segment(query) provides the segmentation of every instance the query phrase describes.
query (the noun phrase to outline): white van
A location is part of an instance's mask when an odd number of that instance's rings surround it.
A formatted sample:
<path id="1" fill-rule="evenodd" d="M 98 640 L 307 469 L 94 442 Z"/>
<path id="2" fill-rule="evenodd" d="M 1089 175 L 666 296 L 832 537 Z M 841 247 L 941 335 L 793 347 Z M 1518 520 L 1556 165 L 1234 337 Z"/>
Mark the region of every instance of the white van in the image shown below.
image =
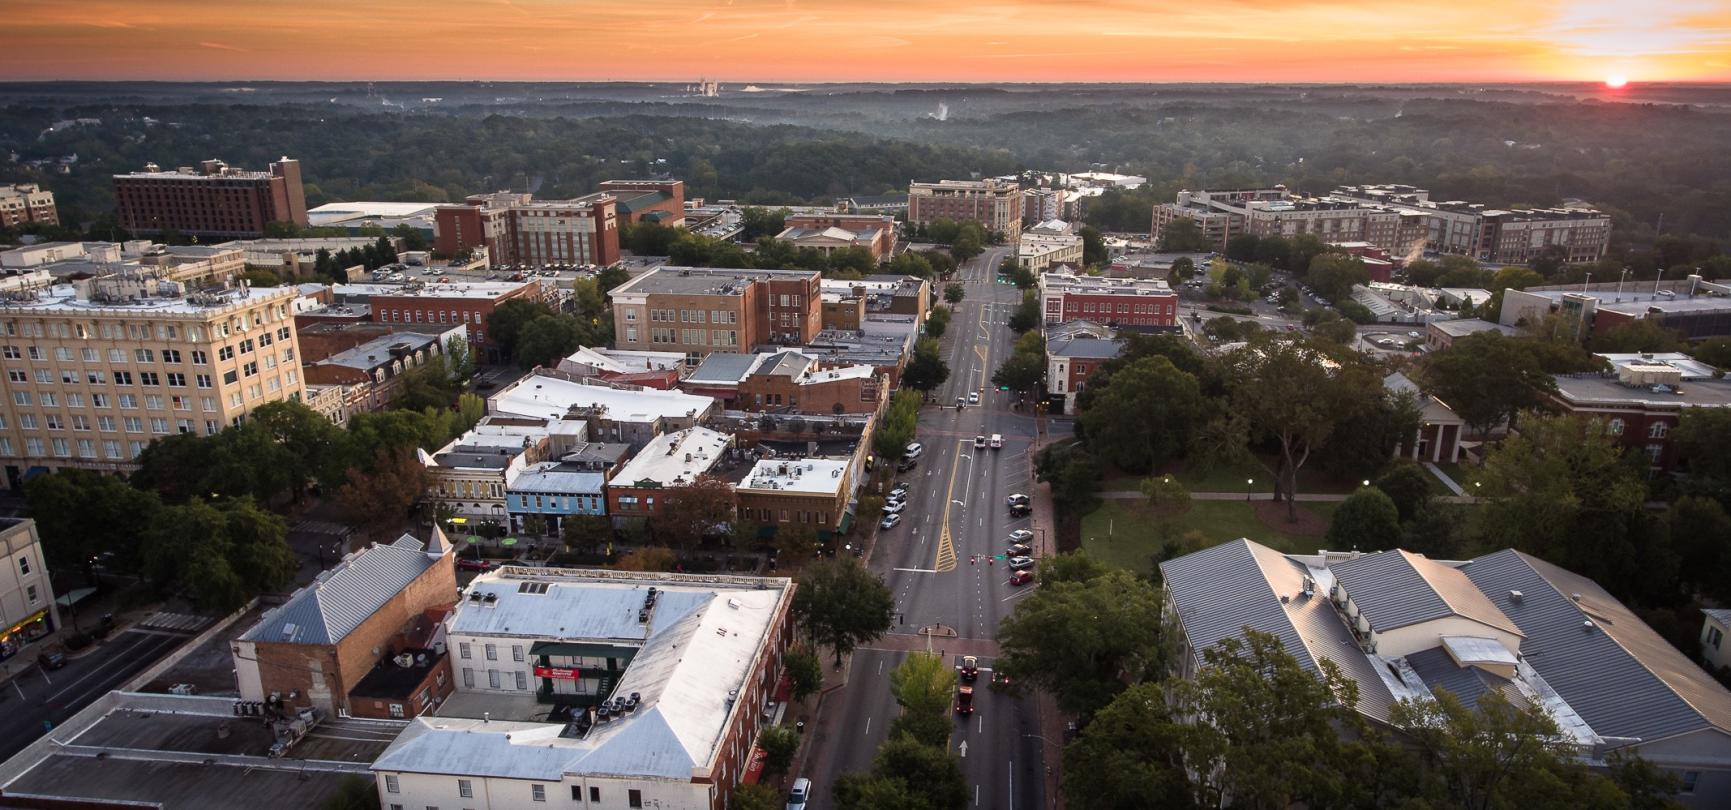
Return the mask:
<path id="1" fill-rule="evenodd" d="M 990 438 L 990 447 L 994 449 L 1001 449 L 1003 446 L 1003 437 L 999 434 L 992 434 Z"/>
<path id="2" fill-rule="evenodd" d="M 802 777 L 795 780 L 789 794 L 786 810 L 804 810 L 810 797 L 811 784 L 809 779 Z"/>

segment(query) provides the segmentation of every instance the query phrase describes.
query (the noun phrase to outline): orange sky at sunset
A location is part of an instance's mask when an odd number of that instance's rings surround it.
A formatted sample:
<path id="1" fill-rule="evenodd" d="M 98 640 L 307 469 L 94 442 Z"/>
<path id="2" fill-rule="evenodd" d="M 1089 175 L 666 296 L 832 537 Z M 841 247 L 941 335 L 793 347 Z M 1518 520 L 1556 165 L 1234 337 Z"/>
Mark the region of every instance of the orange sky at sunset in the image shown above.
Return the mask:
<path id="1" fill-rule="evenodd" d="M 1380 0 L 874 0 L 297 0 L 6 0 L 0 20 L 0 79 L 381 79 L 637 80 L 808 81 L 1598 81 L 1617 74 L 1631 81 L 1731 81 L 1731 3 L 1726 0 L 1453 0 L 1415 4 Z"/>

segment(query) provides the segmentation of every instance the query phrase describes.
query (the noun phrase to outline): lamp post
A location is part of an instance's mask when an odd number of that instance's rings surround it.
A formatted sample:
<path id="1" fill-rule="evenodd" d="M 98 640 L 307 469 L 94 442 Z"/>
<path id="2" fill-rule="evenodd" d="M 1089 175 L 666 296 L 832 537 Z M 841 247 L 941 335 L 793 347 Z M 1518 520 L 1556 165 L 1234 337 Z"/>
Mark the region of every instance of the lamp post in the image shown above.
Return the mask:
<path id="1" fill-rule="evenodd" d="M 1246 493 L 1246 501 L 1248 504 L 1251 500 L 1251 488 L 1254 484 L 1254 478 L 1247 478 L 1246 484 L 1247 488 Z"/>

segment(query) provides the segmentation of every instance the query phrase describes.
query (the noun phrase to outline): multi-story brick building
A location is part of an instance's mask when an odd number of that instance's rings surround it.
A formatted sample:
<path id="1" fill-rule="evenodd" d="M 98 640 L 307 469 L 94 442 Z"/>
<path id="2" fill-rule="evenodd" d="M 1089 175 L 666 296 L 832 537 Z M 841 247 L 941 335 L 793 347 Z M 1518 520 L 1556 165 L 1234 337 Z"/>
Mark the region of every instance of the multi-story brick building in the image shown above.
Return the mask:
<path id="1" fill-rule="evenodd" d="M 45 271 L 0 279 L 0 365 L 5 368 L 7 396 L 0 404 L 0 460 L 14 489 L 30 471 L 77 468 L 116 472 L 133 469 L 133 460 L 151 440 L 176 433 L 215 434 L 266 402 L 301 398 L 303 390 L 296 333 L 290 306 L 297 293 L 291 288 L 234 288 L 187 292 L 185 285 L 151 273 L 122 274 L 56 285 Z"/>
<path id="2" fill-rule="evenodd" d="M 1501 210 L 1462 201 L 1432 201 L 1428 190 L 1406 185 L 1362 185 L 1337 187 L 1329 196 L 1370 204 L 1416 218 L 1421 224 L 1425 250 L 1467 256 L 1495 264 L 1516 264 L 1528 262 L 1550 248 L 1559 248 L 1567 262 L 1591 262 L 1603 258 L 1609 246 L 1610 216 L 1587 207 Z M 1407 252 L 1389 248 L 1400 256 Z"/>
<path id="3" fill-rule="evenodd" d="M 934 183 L 910 183 L 908 201 L 908 223 L 927 224 L 939 219 L 977 223 L 989 233 L 1000 233 L 1009 243 L 1019 240 L 1024 210 L 1021 190 L 1016 183 L 993 179 L 974 181 L 945 180 Z"/>
<path id="4" fill-rule="evenodd" d="M 59 225 L 58 213 L 53 192 L 42 190 L 38 184 L 0 184 L 0 228 L 9 228 L 27 224 Z"/>
<path id="5" fill-rule="evenodd" d="M 802 345 L 812 340 L 822 328 L 820 274 L 814 271 L 748 270 L 709 268 L 660 267 L 620 285 L 609 293 L 615 322 L 615 342 L 618 348 L 684 352 L 693 366 L 711 351 L 737 351 L 767 344 Z"/>
<path id="6" fill-rule="evenodd" d="M 1107 362 L 1120 355 L 1124 344 L 1122 340 L 1098 338 L 1084 332 L 1048 338 L 1046 349 L 1047 363 L 1046 386 L 1055 406 L 1061 405 L 1061 413 L 1074 413 L 1076 395 L 1084 388 L 1089 377 Z"/>
<path id="7" fill-rule="evenodd" d="M 517 298 L 549 304 L 549 291 L 537 280 L 521 281 L 385 284 L 358 284 L 336 285 L 332 290 L 337 302 L 343 304 L 363 303 L 369 305 L 373 321 L 385 324 L 448 324 L 465 326 L 470 344 L 486 362 L 499 362 L 506 359 L 500 355 L 497 343 L 489 338 L 486 331 L 486 318 L 502 303 Z"/>
<path id="8" fill-rule="evenodd" d="M 834 414 L 876 413 L 889 395 L 889 378 L 871 365 L 827 366 L 815 357 L 795 350 L 760 354 L 712 353 L 678 385 L 683 391 L 717 398 L 727 409 Z"/>
<path id="9" fill-rule="evenodd" d="M 204 160 L 196 169 L 188 166 L 165 172 L 153 163 L 140 172 L 114 175 L 113 180 L 120 226 L 135 232 L 152 233 L 175 231 L 202 237 L 242 238 L 263 235 L 266 225 L 277 221 L 307 226 L 308 218 L 299 162 L 285 157 L 269 165 L 268 171 L 249 171 L 229 166 L 219 160 Z"/>
<path id="10" fill-rule="evenodd" d="M 478 577 L 446 624 L 460 681 L 458 691 L 436 717 L 413 720 L 372 766 L 382 807 L 458 806 L 487 810 L 543 806 L 723 810 L 751 768 L 753 741 L 769 719 L 793 626 L 790 615 L 794 584 L 788 579 L 559 569 L 510 568 Z M 571 721 L 547 721 L 552 707 L 567 707 Z"/>
<path id="11" fill-rule="evenodd" d="M 608 192 L 599 192 L 567 200 L 538 200 L 526 193 L 501 192 L 469 196 L 462 204 L 440 206 L 435 212 L 436 230 L 435 249 L 447 255 L 484 245 L 493 265 L 606 265 L 617 261 L 619 255 L 617 197 Z"/>
<path id="12" fill-rule="evenodd" d="M 685 196 L 683 180 L 611 180 L 598 184 L 599 191 L 616 196 L 618 217 L 627 223 L 651 222 L 668 227 L 683 227 L 685 223 Z"/>
<path id="13" fill-rule="evenodd" d="M 285 711 L 311 706 L 331 714 L 400 718 L 412 717 L 442 702 L 454 688 L 450 665 L 433 618 L 458 600 L 453 548 L 437 526 L 426 546 L 407 533 L 390 544 L 375 545 L 351 554 L 271 611 L 230 645 L 241 700 L 279 703 Z M 367 680 L 375 681 L 362 697 L 353 693 Z M 408 670 L 410 677 L 390 674 L 392 668 Z M 386 675 L 373 676 L 382 667 Z"/>
<path id="14" fill-rule="evenodd" d="M 785 229 L 775 238 L 790 242 L 799 247 L 811 247 L 827 253 L 845 247 L 860 247 L 870 251 L 874 259 L 880 263 L 888 260 L 893 255 L 897 240 L 897 224 L 893 217 L 869 214 L 824 213 L 820 214 L 796 214 L 785 217 Z"/>
<path id="15" fill-rule="evenodd" d="M 1154 207 L 1152 235 L 1158 241 L 1164 228 L 1179 219 L 1190 219 L 1216 250 L 1224 250 L 1231 238 L 1240 234 L 1289 238 L 1309 234 L 1326 243 L 1365 242 L 1400 256 L 1406 256 L 1425 241 L 1425 216 L 1343 196 L 1307 197 L 1291 194 L 1284 185 L 1268 188 L 1180 191 L 1175 202 Z"/>
<path id="16" fill-rule="evenodd" d="M 1135 279 L 1111 279 L 1063 273 L 1046 273 L 1038 277 L 1044 323 L 1053 324 L 1077 320 L 1090 320 L 1118 329 L 1134 331 L 1163 331 L 1177 328 L 1178 296 L 1161 280 Z"/>
<path id="17" fill-rule="evenodd" d="M 763 459 L 734 487 L 739 519 L 747 522 L 780 526 L 802 526 L 829 533 L 841 531 L 848 516 L 847 508 L 854 492 L 854 478 L 849 459 Z"/>
<path id="18" fill-rule="evenodd" d="M 406 331 L 379 335 L 367 341 L 316 359 L 303 359 L 303 374 L 306 385 L 337 385 L 343 388 L 342 423 L 356 413 L 381 411 L 388 408 L 402 391 L 409 372 L 443 355 L 446 349 L 445 335 Z M 462 341 L 461 326 L 453 326 L 449 336 Z"/>
<path id="19" fill-rule="evenodd" d="M 1679 462 L 1679 453 L 1671 439 L 1684 411 L 1696 408 L 1731 409 L 1731 381 L 1715 377 L 1716 370 L 1681 353 L 1656 354 L 1597 354 L 1612 367 L 1610 373 L 1555 375 L 1556 390 L 1546 396 L 1555 410 L 1603 421 L 1609 434 L 1633 451 L 1645 456 L 1653 472 L 1669 471 Z"/>
<path id="20" fill-rule="evenodd" d="M 646 444 L 641 451 L 615 473 L 607 488 L 608 500 L 607 513 L 617 522 L 635 518 L 652 518 L 659 505 L 664 504 L 669 491 L 693 484 L 706 477 L 721 464 L 733 443 L 733 437 L 704 427 L 692 427 L 659 436 Z"/>
<path id="21" fill-rule="evenodd" d="M 0 574 L 0 660 L 11 658 L 32 642 L 42 639 L 60 626 L 55 597 L 40 540 L 33 519 L 0 517 Z"/>

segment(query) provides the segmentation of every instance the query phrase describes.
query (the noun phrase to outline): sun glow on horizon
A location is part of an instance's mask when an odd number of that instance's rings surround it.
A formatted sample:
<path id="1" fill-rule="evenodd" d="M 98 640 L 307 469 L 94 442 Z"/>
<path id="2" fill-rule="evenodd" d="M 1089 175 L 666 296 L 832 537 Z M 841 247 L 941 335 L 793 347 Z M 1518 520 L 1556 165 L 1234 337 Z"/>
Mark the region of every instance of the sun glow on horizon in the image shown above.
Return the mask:
<path id="1" fill-rule="evenodd" d="M 1623 74 L 1612 74 L 1605 79 L 1605 84 L 1607 88 L 1615 90 L 1624 88 L 1628 83 L 1628 79 Z"/>

